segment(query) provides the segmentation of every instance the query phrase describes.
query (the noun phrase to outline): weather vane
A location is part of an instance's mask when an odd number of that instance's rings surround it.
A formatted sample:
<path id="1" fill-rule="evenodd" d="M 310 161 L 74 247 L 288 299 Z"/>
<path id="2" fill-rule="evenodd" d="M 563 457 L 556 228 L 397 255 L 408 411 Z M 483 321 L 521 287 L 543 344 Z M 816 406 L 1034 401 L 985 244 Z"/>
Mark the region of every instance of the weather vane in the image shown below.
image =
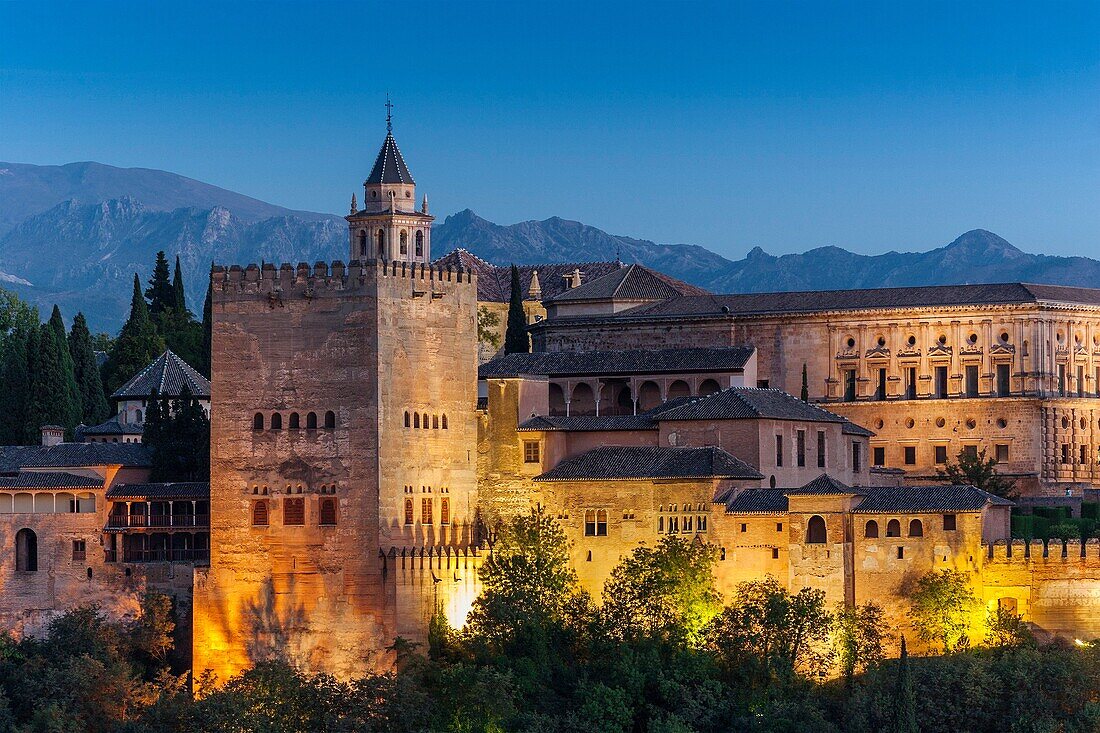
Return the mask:
<path id="1" fill-rule="evenodd" d="M 392 108 L 393 106 L 390 100 L 389 94 L 387 92 L 387 100 L 386 104 L 387 112 L 387 132 L 392 134 Z"/>

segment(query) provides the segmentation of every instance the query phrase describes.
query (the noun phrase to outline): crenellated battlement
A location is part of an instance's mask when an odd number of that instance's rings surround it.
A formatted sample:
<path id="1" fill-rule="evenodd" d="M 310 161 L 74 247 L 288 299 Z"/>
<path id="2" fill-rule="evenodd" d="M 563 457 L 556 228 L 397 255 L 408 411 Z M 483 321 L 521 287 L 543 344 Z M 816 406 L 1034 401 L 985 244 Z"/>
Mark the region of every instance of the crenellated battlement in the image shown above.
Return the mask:
<path id="1" fill-rule="evenodd" d="M 427 264 L 380 260 L 354 261 L 346 264 L 338 260 L 331 263 L 319 261 L 312 265 L 302 262 L 295 265 L 284 263 L 277 266 L 272 263 L 224 266 L 215 264 L 211 271 L 211 283 L 215 293 L 276 293 L 300 291 L 308 295 L 320 290 L 344 291 L 354 289 L 364 284 L 371 278 L 408 280 L 416 285 L 429 286 L 434 289 L 445 289 L 450 285 L 475 285 L 477 275 L 470 269 L 432 266 Z"/>
<path id="2" fill-rule="evenodd" d="M 983 543 L 983 553 L 986 559 L 986 564 L 1003 562 L 1010 563 L 1086 563 L 1100 565 L 1100 539 L 1091 538 L 1084 543 L 1076 539 L 1065 541 L 1054 539 L 1047 541 L 1036 539 L 1029 542 L 1023 539 L 999 540 L 991 544 Z"/>

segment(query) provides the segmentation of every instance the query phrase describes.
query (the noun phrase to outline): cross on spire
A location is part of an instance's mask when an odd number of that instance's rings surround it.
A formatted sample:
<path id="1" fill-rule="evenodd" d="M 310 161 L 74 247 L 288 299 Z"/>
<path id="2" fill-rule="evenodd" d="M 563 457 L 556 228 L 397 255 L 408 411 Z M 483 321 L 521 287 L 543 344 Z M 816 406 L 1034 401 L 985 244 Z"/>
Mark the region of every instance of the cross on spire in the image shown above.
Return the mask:
<path id="1" fill-rule="evenodd" d="M 392 110 L 393 106 L 387 92 L 387 103 L 386 101 L 387 115 L 386 119 L 387 121 L 387 133 L 392 133 Z"/>

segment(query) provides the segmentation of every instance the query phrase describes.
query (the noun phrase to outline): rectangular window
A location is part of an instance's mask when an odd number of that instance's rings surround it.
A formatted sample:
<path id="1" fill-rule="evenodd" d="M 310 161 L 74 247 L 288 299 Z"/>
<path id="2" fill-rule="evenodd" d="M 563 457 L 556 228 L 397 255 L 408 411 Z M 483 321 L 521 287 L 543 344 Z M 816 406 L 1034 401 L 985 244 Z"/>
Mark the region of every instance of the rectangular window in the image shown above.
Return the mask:
<path id="1" fill-rule="evenodd" d="M 780 522 L 776 524 L 776 531 L 778 532 L 782 532 L 783 530 L 783 523 Z"/>
<path id="2" fill-rule="evenodd" d="M 1081 464 L 1086 464 L 1087 460 L 1088 446 L 1082 444 L 1079 448 L 1079 455 L 1080 453 L 1079 462 Z"/>
<path id="3" fill-rule="evenodd" d="M 421 523 L 427 525 L 433 524 L 433 500 L 430 498 L 422 498 L 421 509 Z"/>
<path id="4" fill-rule="evenodd" d="M 445 497 L 441 497 L 441 509 L 440 516 L 442 525 L 450 525 L 450 519 L 449 498 Z"/>
<path id="5" fill-rule="evenodd" d="M 817 464 L 819 468 L 826 468 L 826 435 L 825 431 L 818 431 L 817 436 Z"/>
<path id="6" fill-rule="evenodd" d="M 862 470 L 861 453 L 861 444 L 857 441 L 853 441 L 852 446 L 852 470 L 858 472 Z"/>
<path id="7" fill-rule="evenodd" d="M 934 459 L 936 464 L 947 464 L 947 446 L 943 445 L 936 445 L 934 448 Z"/>
<path id="8" fill-rule="evenodd" d="M 1009 461 L 1009 446 L 1006 444 L 997 444 L 995 447 L 995 460 L 999 463 L 1004 463 Z"/>
<path id="9" fill-rule="evenodd" d="M 997 383 L 997 395 L 1003 397 L 1011 395 L 1010 364 L 1006 363 L 996 365 Z"/>
<path id="10" fill-rule="evenodd" d="M 779 467 L 783 467 L 783 439 L 781 435 L 775 435 L 776 450 L 775 466 Z"/>
<path id="11" fill-rule="evenodd" d="M 948 370 L 947 366 L 935 366 L 935 396 L 942 399 L 948 397 Z"/>
<path id="12" fill-rule="evenodd" d="M 906 374 L 906 399 L 916 399 L 916 386 L 917 380 L 915 367 L 910 367 L 905 370 Z"/>
<path id="13" fill-rule="evenodd" d="M 684 533 L 692 533 L 693 519 L 691 516 L 684 516 L 683 519 L 683 529 Z"/>
<path id="14" fill-rule="evenodd" d="M 972 458 L 977 458 L 978 450 L 977 445 L 968 445 L 964 446 L 962 451 L 967 457 Z"/>
<path id="15" fill-rule="evenodd" d="M 523 445 L 524 449 L 524 462 L 528 464 L 536 463 L 540 463 L 540 443 L 537 441 L 524 441 Z"/>
<path id="16" fill-rule="evenodd" d="M 885 446 L 875 446 L 873 449 L 873 464 L 876 466 L 885 466 Z"/>
<path id="17" fill-rule="evenodd" d="M 678 525 L 678 517 L 669 517 L 668 522 L 668 533 L 673 534 L 678 533 L 679 530 Z"/>
<path id="18" fill-rule="evenodd" d="M 887 395 L 887 371 L 885 368 L 881 368 L 877 370 L 878 372 L 878 378 L 876 392 L 876 399 L 881 401 L 886 399 Z"/>
<path id="19" fill-rule="evenodd" d="M 904 446 L 904 461 L 905 465 L 916 465 L 916 446 Z"/>
<path id="20" fill-rule="evenodd" d="M 1065 364 L 1058 364 L 1058 385 L 1059 393 L 1062 397 L 1066 395 L 1066 368 Z"/>
<path id="21" fill-rule="evenodd" d="M 954 531 L 957 527 L 957 519 L 955 514 L 943 514 L 943 529 L 946 531 Z"/>
<path id="22" fill-rule="evenodd" d="M 769 389 L 769 380 L 765 379 L 757 380 L 757 387 L 761 389 Z"/>
<path id="23" fill-rule="evenodd" d="M 86 540 L 72 540 L 72 561 L 84 561 L 86 558 Z"/>
<path id="24" fill-rule="evenodd" d="M 844 387 L 844 401 L 855 401 L 856 397 L 856 371 L 853 369 L 843 369 Z"/>
<path id="25" fill-rule="evenodd" d="M 284 525 L 291 526 L 295 526 L 304 525 L 304 498 L 288 498 L 283 500 L 283 513 Z"/>
<path id="26" fill-rule="evenodd" d="M 798 467 L 806 467 L 806 434 L 805 430 L 798 430 L 796 434 L 796 459 Z"/>
<path id="27" fill-rule="evenodd" d="M 904 547 L 899 545 L 896 549 L 897 555 L 896 553 L 897 559 L 904 559 Z"/>
<path id="28" fill-rule="evenodd" d="M 1077 368 L 1077 397 L 1083 397 L 1085 393 L 1084 367 L 1080 365 Z"/>
<path id="29" fill-rule="evenodd" d="M 740 526 L 740 532 L 743 533 L 747 532 L 747 524 L 745 523 L 741 523 Z"/>
<path id="30" fill-rule="evenodd" d="M 658 533 L 664 533 L 664 516 L 658 517 L 657 530 Z"/>
<path id="31" fill-rule="evenodd" d="M 772 559 L 779 559 L 779 548 L 772 548 Z"/>
<path id="32" fill-rule="evenodd" d="M 699 532 L 707 532 L 707 519 L 706 515 L 701 515 L 697 517 L 697 528 Z"/>
<path id="33" fill-rule="evenodd" d="M 979 397 L 979 369 L 977 365 L 967 365 L 965 368 L 965 381 L 966 395 L 969 397 Z"/>
<path id="34" fill-rule="evenodd" d="M 1070 460 L 1069 445 L 1067 444 L 1061 444 L 1061 464 L 1069 464 Z"/>

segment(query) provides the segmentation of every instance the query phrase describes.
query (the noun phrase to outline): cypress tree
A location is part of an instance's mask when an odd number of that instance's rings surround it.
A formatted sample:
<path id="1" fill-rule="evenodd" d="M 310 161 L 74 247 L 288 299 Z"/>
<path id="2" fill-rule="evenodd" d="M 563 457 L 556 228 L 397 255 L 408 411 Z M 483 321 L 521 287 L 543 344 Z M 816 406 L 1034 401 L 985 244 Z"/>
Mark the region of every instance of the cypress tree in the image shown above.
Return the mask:
<path id="1" fill-rule="evenodd" d="M 179 256 L 177 255 L 175 259 L 175 265 L 172 283 L 173 293 L 173 309 L 179 314 L 185 314 L 190 315 L 186 306 L 186 300 Z"/>
<path id="2" fill-rule="evenodd" d="M 211 376 L 212 354 L 212 285 L 208 283 L 208 288 L 204 303 L 202 318 L 202 338 L 199 361 L 195 366 L 208 380 Z"/>
<path id="3" fill-rule="evenodd" d="M 71 373 L 66 374 L 64 367 L 69 358 L 67 343 L 58 337 L 53 326 L 47 323 L 40 326 L 37 350 L 31 355 L 30 390 L 25 428 L 28 439 L 38 435 L 41 427 L 48 424 L 60 425 L 71 431 L 78 422 L 80 415 L 80 405 L 70 400 L 71 396 L 78 395 L 76 385 Z"/>
<path id="4" fill-rule="evenodd" d="M 108 394 L 112 393 L 151 362 L 164 351 L 165 346 L 150 317 L 149 309 L 142 295 L 139 278 L 135 273 L 130 315 L 113 346 L 103 369 L 103 378 L 105 390 Z"/>
<path id="5" fill-rule="evenodd" d="M 809 402 L 807 364 L 804 362 L 802 370 L 801 399 L 803 402 Z"/>
<path id="6" fill-rule="evenodd" d="M 4 389 L 0 389 L 0 414 L 4 415 L 4 420 L 0 421 L 0 442 L 4 445 L 18 445 L 26 442 L 25 429 L 30 388 L 30 378 L 27 349 L 29 332 L 20 329 L 12 331 L 5 339 L 1 377 Z"/>
<path id="7" fill-rule="evenodd" d="M 68 346 L 65 325 L 59 307 L 55 304 L 48 324 L 51 328 L 53 338 L 58 342 L 61 364 L 62 378 L 66 388 L 65 393 L 59 396 L 68 407 L 69 419 L 61 423 L 67 428 L 75 427 L 81 420 L 83 412 L 83 399 L 81 390 L 77 382 L 75 365 Z"/>
<path id="8" fill-rule="evenodd" d="M 104 393 L 102 379 L 97 362 L 90 332 L 85 317 L 79 312 L 74 319 L 68 338 L 68 348 L 74 367 L 74 374 L 81 397 L 82 413 L 81 420 L 85 425 L 94 426 L 106 420 L 109 415 L 109 409 Z"/>
<path id="9" fill-rule="evenodd" d="M 209 422 L 204 410 L 185 385 L 179 397 L 169 406 L 167 400 L 159 399 L 155 393 L 149 398 L 149 410 L 143 436 L 143 443 L 147 445 L 152 453 L 150 481 L 203 481 L 209 479 Z"/>
<path id="10" fill-rule="evenodd" d="M 174 290 L 169 278 L 169 270 L 164 251 L 158 251 L 153 273 L 150 279 L 148 287 L 144 293 L 149 302 L 149 311 L 154 321 L 158 321 L 162 315 L 173 307 L 175 300 Z"/>
<path id="11" fill-rule="evenodd" d="M 917 722 L 916 696 L 912 681 L 906 645 L 904 636 L 902 636 L 900 654 L 898 662 L 898 673 L 895 694 L 895 723 L 894 730 L 898 733 L 919 733 L 920 729 Z"/>
<path id="12" fill-rule="evenodd" d="M 506 354 L 517 353 L 526 353 L 530 351 L 530 343 L 526 328 L 526 318 L 523 307 L 520 279 L 518 268 L 513 264 L 511 268 L 511 293 L 507 318 L 504 350 Z"/>

